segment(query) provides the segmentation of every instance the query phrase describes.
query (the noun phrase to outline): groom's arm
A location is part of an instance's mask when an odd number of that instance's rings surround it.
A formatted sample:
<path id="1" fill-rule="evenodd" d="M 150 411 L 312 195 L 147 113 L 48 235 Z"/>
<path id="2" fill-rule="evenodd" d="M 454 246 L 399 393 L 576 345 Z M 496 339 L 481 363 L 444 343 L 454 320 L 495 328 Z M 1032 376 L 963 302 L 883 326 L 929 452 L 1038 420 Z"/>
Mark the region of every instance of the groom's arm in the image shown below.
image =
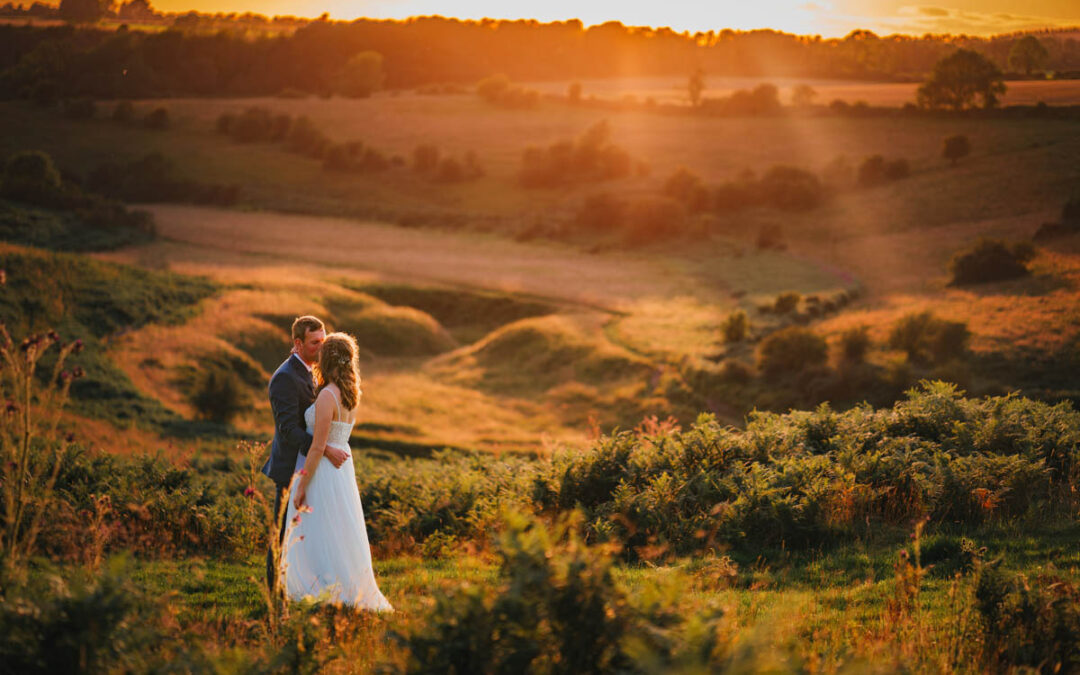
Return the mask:
<path id="1" fill-rule="evenodd" d="M 270 401 L 277 431 L 291 447 L 296 447 L 300 453 L 306 455 L 309 449 L 313 439 L 298 423 L 300 413 L 298 408 L 296 386 L 294 382 L 285 374 L 279 374 L 272 379 L 269 387 Z"/>

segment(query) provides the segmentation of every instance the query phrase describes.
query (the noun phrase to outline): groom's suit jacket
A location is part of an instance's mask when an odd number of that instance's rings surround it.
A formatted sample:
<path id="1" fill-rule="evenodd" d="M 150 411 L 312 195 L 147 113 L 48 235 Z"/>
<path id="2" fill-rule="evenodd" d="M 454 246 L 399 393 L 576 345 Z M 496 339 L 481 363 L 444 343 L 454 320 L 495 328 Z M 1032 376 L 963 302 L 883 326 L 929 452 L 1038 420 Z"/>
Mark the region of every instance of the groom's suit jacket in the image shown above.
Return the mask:
<path id="1" fill-rule="evenodd" d="M 298 453 L 306 456 L 313 439 L 306 431 L 306 424 L 303 418 L 304 411 L 315 399 L 312 375 L 294 353 L 273 374 L 269 386 L 269 396 L 275 424 L 275 431 L 270 456 L 262 470 L 279 487 L 287 486 L 293 474 Z"/>

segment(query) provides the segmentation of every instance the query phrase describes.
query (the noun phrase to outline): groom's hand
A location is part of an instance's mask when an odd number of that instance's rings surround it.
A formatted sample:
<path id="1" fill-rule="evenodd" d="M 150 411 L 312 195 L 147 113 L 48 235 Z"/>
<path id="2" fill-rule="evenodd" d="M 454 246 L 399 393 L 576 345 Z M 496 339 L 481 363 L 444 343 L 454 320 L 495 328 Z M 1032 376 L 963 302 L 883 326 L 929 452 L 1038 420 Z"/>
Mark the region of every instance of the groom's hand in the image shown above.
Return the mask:
<path id="1" fill-rule="evenodd" d="M 350 454 L 341 449 L 327 446 L 324 452 L 324 456 L 337 468 L 340 468 L 345 461 L 349 458 Z"/>

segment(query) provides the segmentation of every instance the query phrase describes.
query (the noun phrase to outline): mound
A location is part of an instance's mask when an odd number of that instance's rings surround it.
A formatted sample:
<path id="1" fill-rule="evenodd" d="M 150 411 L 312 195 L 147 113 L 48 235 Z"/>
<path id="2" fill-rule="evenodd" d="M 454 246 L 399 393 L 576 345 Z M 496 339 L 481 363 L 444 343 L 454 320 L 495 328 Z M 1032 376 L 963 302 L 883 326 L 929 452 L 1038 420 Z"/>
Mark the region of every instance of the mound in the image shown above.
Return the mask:
<path id="1" fill-rule="evenodd" d="M 337 317 L 336 329 L 353 334 L 357 339 L 362 351 L 381 356 L 428 356 L 442 353 L 454 349 L 457 344 L 451 335 L 430 315 L 409 307 L 397 307 L 386 305 L 371 305 L 357 312 L 349 312 Z"/>
<path id="2" fill-rule="evenodd" d="M 552 314 L 555 308 L 545 303 L 517 298 L 512 295 L 490 291 L 477 291 L 448 288 L 414 286 L 401 284 L 374 284 L 361 286 L 356 289 L 393 305 L 408 306 L 429 314 L 449 330 L 460 342 L 473 342 L 496 328 L 521 319 Z"/>
<path id="3" fill-rule="evenodd" d="M 561 383 L 576 381 L 600 385 L 627 379 L 644 377 L 653 370 L 649 362 L 604 340 L 586 335 L 567 316 L 552 316 L 526 319 L 509 324 L 493 332 L 474 345 L 440 363 L 439 367 L 449 371 L 459 370 L 459 377 L 475 378 L 478 384 L 501 390 L 546 390 Z"/>

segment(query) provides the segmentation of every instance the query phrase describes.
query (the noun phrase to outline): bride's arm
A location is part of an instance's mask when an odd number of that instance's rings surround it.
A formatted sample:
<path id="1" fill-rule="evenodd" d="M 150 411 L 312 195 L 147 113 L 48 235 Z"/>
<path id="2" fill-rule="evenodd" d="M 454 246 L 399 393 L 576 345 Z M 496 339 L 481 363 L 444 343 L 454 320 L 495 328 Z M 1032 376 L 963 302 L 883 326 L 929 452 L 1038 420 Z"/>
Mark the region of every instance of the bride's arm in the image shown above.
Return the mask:
<path id="1" fill-rule="evenodd" d="M 302 475 L 297 487 L 294 501 L 298 509 L 304 502 L 307 488 L 326 450 L 326 445 L 335 405 L 332 394 L 324 389 L 319 395 L 315 403 L 315 417 L 312 442 L 306 458 Z"/>

